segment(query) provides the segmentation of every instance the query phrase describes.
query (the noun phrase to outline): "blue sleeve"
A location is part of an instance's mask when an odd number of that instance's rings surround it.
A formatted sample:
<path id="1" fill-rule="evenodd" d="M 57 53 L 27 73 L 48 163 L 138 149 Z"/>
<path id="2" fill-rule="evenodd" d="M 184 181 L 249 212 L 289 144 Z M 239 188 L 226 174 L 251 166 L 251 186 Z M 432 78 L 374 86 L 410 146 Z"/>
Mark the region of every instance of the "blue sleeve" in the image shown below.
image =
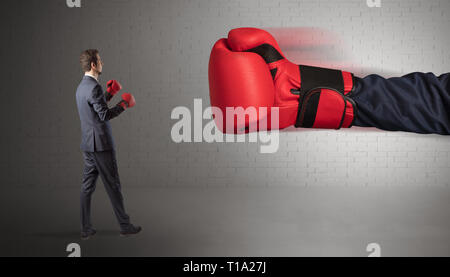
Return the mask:
<path id="1" fill-rule="evenodd" d="M 101 121 L 107 121 L 116 117 L 121 114 L 124 110 L 124 108 L 119 105 L 117 105 L 114 107 L 110 109 L 108 108 L 104 93 L 102 88 L 99 84 L 93 89 L 91 97 L 88 100 L 89 104 L 91 104 L 94 110 L 98 115 Z"/>
<path id="2" fill-rule="evenodd" d="M 357 115 L 354 124 L 355 126 L 370 127 L 374 127 L 385 130 L 394 131 L 403 131 L 419 133 L 433 133 L 445 135 L 450 135 L 450 73 L 442 74 L 441 76 L 437 76 L 432 73 L 426 73 L 414 72 L 401 77 L 387 78 L 374 74 L 363 78 L 359 78 L 355 77 L 355 92 L 350 97 L 357 103 Z"/>

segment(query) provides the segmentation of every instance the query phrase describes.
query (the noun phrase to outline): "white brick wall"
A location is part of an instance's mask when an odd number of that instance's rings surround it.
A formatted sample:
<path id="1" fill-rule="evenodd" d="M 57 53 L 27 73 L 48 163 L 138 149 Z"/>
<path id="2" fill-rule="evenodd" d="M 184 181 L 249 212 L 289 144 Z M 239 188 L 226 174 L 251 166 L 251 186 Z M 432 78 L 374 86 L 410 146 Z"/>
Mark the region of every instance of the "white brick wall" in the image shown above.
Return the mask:
<path id="1" fill-rule="evenodd" d="M 274 186 L 394 186 L 399 185 L 448 186 L 450 178 L 450 138 L 442 136 L 389 132 L 359 128 L 338 131 L 308 130 L 292 130 L 280 133 L 280 150 L 274 154 L 260 154 L 256 143 L 213 144 L 201 143 L 172 143 L 169 132 L 174 121 L 170 120 L 171 109 L 180 105 L 192 108 L 194 98 L 202 98 L 205 106 L 209 103 L 207 69 L 210 50 L 215 41 L 225 36 L 230 29 L 242 26 L 250 26 L 280 30 L 287 27 L 301 28 L 310 27 L 319 28 L 325 32 L 307 39 L 320 41 L 323 35 L 332 34 L 341 42 L 326 51 L 336 51 L 316 58 L 317 63 L 345 64 L 345 68 L 360 76 L 371 73 L 378 73 L 388 76 L 400 75 L 415 71 L 448 72 L 450 61 L 448 30 L 450 26 L 450 1 L 440 0 L 424 1 L 383 0 L 381 8 L 368 8 L 363 0 L 236 1 L 172 0 L 149 1 L 127 0 L 103 1 L 84 1 L 82 9 L 68 9 L 59 1 L 31 1 L 26 9 L 17 4 L 9 4 L 16 17 L 4 28 L 11 50 L 10 57 L 20 55 L 31 64 L 21 71 L 21 76 L 10 75 L 8 91 L 14 91 L 13 102 L 20 105 L 9 106 L 2 114 L 13 113 L 18 116 L 5 124 L 12 132 L 3 136 L 0 166 L 7 182 L 16 185 L 59 186 L 78 186 L 81 178 L 81 155 L 78 150 L 79 124 L 73 95 L 80 76 L 77 61 L 79 52 L 86 47 L 98 47 L 106 64 L 102 83 L 113 77 L 119 79 L 126 90 L 135 94 L 139 105 L 113 122 L 121 179 L 128 186 L 206 186 L 210 187 L 239 186 L 261 187 Z M 329 61 L 331 56 L 339 57 L 336 61 Z M 49 52 L 55 57 L 50 61 Z"/>

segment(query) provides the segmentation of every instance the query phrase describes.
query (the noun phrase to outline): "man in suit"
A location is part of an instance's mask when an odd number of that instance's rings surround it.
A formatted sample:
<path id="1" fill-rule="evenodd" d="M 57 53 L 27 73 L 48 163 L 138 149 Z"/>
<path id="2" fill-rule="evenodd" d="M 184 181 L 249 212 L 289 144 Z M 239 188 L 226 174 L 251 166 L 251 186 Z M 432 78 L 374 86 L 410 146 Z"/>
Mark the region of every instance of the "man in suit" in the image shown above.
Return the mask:
<path id="1" fill-rule="evenodd" d="M 100 174 L 111 202 L 117 219 L 120 226 L 120 236 L 126 236 L 136 234 L 140 232 L 142 228 L 134 225 L 130 223 L 130 218 L 125 211 L 123 199 L 115 154 L 115 147 L 109 120 L 119 116 L 125 109 L 135 106 L 135 99 L 131 94 L 127 93 L 122 94 L 122 100 L 113 107 L 109 109 L 107 103 L 122 87 L 115 79 L 108 82 L 107 92 L 105 94 L 97 79 L 102 72 L 103 63 L 97 49 L 90 49 L 82 52 L 80 56 L 80 63 L 85 74 L 76 91 L 76 99 L 81 125 L 81 150 L 83 151 L 84 163 L 84 168 L 81 192 L 81 239 L 87 239 L 96 234 L 91 222 L 90 211 L 91 197 L 96 187 L 96 182 Z"/>

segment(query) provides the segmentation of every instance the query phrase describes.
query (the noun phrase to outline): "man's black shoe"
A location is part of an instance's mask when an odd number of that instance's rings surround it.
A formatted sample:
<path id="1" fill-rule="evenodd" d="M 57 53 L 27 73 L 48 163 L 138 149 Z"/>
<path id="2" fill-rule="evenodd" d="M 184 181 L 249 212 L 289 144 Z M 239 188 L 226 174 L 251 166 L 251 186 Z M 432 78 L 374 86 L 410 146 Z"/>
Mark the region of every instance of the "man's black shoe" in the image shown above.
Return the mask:
<path id="1" fill-rule="evenodd" d="M 84 232 L 86 231 L 82 231 L 81 234 L 81 238 L 82 240 L 86 240 L 95 235 L 96 234 L 96 230 L 95 229 L 91 229 L 91 230 Z"/>
<path id="2" fill-rule="evenodd" d="M 121 237 L 125 237 L 139 233 L 142 229 L 140 226 L 135 226 L 131 224 L 130 225 L 130 226 L 125 229 L 119 232 Z"/>

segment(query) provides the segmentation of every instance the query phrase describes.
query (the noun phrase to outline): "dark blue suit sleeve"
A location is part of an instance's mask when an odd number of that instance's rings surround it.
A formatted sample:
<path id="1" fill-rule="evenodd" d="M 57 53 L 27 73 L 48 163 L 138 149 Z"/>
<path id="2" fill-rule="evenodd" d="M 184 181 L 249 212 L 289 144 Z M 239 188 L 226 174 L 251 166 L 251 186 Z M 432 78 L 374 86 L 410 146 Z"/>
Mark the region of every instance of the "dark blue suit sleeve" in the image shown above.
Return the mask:
<path id="1" fill-rule="evenodd" d="M 376 127 L 380 129 L 392 131 L 403 131 L 419 133 L 433 133 L 445 135 L 450 135 L 450 73 L 442 74 L 441 76 L 437 76 L 432 73 L 426 73 L 416 72 L 399 77 L 387 78 L 377 75 L 370 75 L 364 78 L 359 78 L 355 77 L 355 91 L 350 97 L 357 103 L 357 115 L 354 124 L 355 126 L 370 127 Z"/>
<path id="2" fill-rule="evenodd" d="M 104 93 L 102 88 L 99 84 L 93 90 L 92 92 L 92 96 L 90 97 L 88 101 L 92 106 L 95 111 L 98 115 L 101 121 L 107 121 L 112 119 L 116 117 L 121 114 L 124 110 L 124 108 L 119 105 L 117 105 L 114 107 L 110 109 L 108 108 Z"/>

